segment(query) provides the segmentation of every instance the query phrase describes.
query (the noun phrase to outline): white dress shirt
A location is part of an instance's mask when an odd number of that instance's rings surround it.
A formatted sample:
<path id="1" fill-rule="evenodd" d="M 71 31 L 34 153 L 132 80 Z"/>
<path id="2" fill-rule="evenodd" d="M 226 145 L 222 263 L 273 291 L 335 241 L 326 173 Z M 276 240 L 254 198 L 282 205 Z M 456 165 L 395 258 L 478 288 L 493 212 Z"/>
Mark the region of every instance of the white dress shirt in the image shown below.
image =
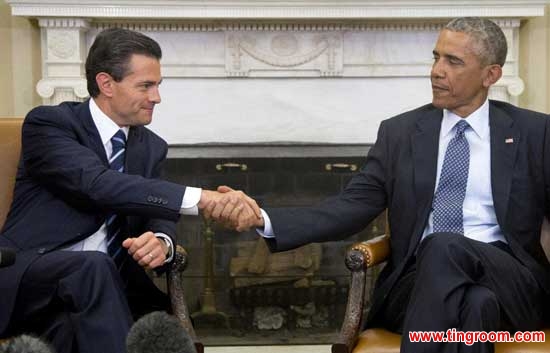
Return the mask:
<path id="1" fill-rule="evenodd" d="M 100 109 L 95 102 L 94 99 L 90 99 L 89 104 L 91 116 L 98 131 L 107 156 L 110 156 L 112 152 L 112 146 L 111 139 L 117 131 L 122 129 L 128 138 L 129 127 L 120 127 L 104 113 Z M 106 237 L 107 235 L 106 224 L 104 223 L 96 232 L 85 239 L 77 243 L 70 246 L 65 250 L 80 251 L 99 251 L 107 253 L 107 242 Z M 180 211 L 180 214 L 191 215 L 198 215 L 198 204 L 202 190 L 202 188 L 186 187 Z M 171 261 L 174 255 L 174 247 L 171 238 L 167 235 L 163 233 L 155 233 L 155 236 L 163 239 L 170 244 L 170 251 L 165 262 Z"/>
<path id="2" fill-rule="evenodd" d="M 487 99 L 484 104 L 469 116 L 465 118 L 471 128 L 467 129 L 465 133 L 470 149 L 470 157 L 469 172 L 465 199 L 463 205 L 463 219 L 465 236 L 483 242 L 501 241 L 506 242 L 497 220 L 493 202 L 491 180 L 489 110 L 489 103 Z M 440 134 L 436 181 L 434 193 L 437 187 L 447 146 L 455 134 L 455 125 L 461 118 L 448 110 L 444 110 Z M 262 210 L 265 225 L 264 229 L 257 229 L 258 234 L 266 238 L 272 238 L 276 236 L 273 231 L 271 222 L 267 213 Z M 428 223 L 423 233 L 422 239 L 433 232 L 433 211 L 430 211 Z"/>
<path id="3" fill-rule="evenodd" d="M 465 197 L 463 205 L 463 215 L 464 235 L 469 238 L 484 242 L 502 241 L 506 242 L 497 220 L 493 202 L 491 179 L 491 152 L 489 118 L 489 103 L 487 99 L 484 104 L 465 119 L 471 127 L 464 131 L 469 144 L 470 154 L 469 172 Z M 434 193 L 437 189 L 446 150 L 450 141 L 455 135 L 456 131 L 455 126 L 462 118 L 447 110 L 444 110 L 440 133 L 436 181 Z M 433 209 L 429 215 L 428 223 L 423 234 L 422 239 L 433 232 Z"/>

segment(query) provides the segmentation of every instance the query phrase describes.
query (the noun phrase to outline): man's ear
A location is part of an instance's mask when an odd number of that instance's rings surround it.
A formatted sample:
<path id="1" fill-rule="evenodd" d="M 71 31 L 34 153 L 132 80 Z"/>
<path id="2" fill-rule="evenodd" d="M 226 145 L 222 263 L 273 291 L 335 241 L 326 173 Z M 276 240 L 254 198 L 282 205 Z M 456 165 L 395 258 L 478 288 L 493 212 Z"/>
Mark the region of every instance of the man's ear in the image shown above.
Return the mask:
<path id="1" fill-rule="evenodd" d="M 114 81 L 112 77 L 112 76 L 107 73 L 103 72 L 101 72 L 96 75 L 96 82 L 101 93 L 107 97 L 112 97 L 113 93 L 113 85 Z"/>
<path id="2" fill-rule="evenodd" d="M 491 64 L 493 65 L 489 65 L 484 69 L 486 70 L 486 74 L 484 76 L 483 83 L 484 87 L 488 88 L 497 82 L 502 76 L 502 68 L 500 65 L 496 64 Z"/>

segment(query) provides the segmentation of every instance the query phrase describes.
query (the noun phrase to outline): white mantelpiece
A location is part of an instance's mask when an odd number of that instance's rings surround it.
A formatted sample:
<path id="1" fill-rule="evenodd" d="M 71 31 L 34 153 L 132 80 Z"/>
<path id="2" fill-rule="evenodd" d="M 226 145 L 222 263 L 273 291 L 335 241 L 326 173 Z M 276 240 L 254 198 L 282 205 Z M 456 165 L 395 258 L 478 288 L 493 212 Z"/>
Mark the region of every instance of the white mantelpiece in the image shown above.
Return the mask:
<path id="1" fill-rule="evenodd" d="M 162 67 L 164 79 L 162 90 L 163 103 L 157 107 L 152 128 L 173 144 L 254 143 L 258 145 L 269 143 L 329 144 L 350 145 L 372 143 L 379 123 L 382 119 L 430 101 L 429 75 L 432 51 L 439 29 L 451 18 L 461 16 L 479 16 L 494 19 L 503 29 L 508 41 L 509 51 L 503 77 L 491 91 L 491 97 L 515 103 L 523 90 L 523 83 L 518 73 L 519 26 L 521 21 L 530 17 L 544 15 L 544 7 L 550 2 L 541 0 L 459 1 L 448 0 L 342 1 L 264 1 L 104 0 L 57 1 L 53 0 L 8 0 L 14 15 L 38 18 L 42 33 L 42 54 L 43 76 L 36 89 L 48 105 L 65 100 L 83 100 L 87 95 L 83 68 L 87 50 L 96 34 L 106 27 L 117 26 L 139 30 L 156 39 L 163 49 Z"/>
<path id="2" fill-rule="evenodd" d="M 35 17 L 68 17 L 101 18 L 160 19 L 279 19 L 373 19 L 448 18 L 466 16 L 515 17 L 544 16 L 544 5 L 548 2 L 543 0 L 468 0 L 464 1 L 442 0 L 297 0 L 278 1 L 270 0 L 243 0 L 239 1 L 221 0 L 91 0 L 64 1 L 53 0 L 6 0 L 13 7 L 13 15 Z"/>

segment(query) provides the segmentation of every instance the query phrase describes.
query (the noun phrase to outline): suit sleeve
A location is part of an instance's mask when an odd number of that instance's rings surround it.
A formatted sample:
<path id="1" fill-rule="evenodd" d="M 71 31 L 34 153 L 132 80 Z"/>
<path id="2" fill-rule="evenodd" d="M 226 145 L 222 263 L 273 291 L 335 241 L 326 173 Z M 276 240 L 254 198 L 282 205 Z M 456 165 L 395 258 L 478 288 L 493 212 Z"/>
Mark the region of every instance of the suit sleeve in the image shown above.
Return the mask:
<path id="1" fill-rule="evenodd" d="M 176 241 L 175 237 L 176 233 L 176 222 L 160 218 L 152 218 L 148 220 L 147 227 L 146 231 L 149 230 L 155 233 L 163 233 L 169 236 L 172 240 L 172 244 L 176 245 Z M 162 159 L 156 165 L 153 171 L 152 177 L 156 179 L 162 177 L 164 173 L 162 172 L 164 171 L 163 166 L 165 162 L 166 154 L 167 150 L 166 150 Z"/>
<path id="2" fill-rule="evenodd" d="M 84 204 L 101 209 L 131 215 L 146 217 L 156 217 L 176 221 L 179 217 L 179 211 L 185 188 L 177 184 L 155 179 L 151 179 L 136 175 L 130 175 L 111 170 L 90 147 L 84 145 L 82 131 L 76 125 L 74 116 L 60 110 L 58 115 L 42 107 L 30 112 L 24 122 L 22 133 L 22 153 L 25 172 L 38 183 L 42 185 L 57 197 L 78 206 Z M 168 201 L 164 204 L 152 202 L 151 194 Z"/>
<path id="3" fill-rule="evenodd" d="M 386 134 L 386 126 L 383 121 L 379 129 L 376 143 L 369 151 L 365 165 L 357 175 L 351 180 L 342 193 L 326 200 L 318 205 L 311 207 L 266 209 L 272 223 L 275 238 L 265 239 L 271 251 L 283 251 L 313 242 L 320 242 L 338 240 L 352 235 L 362 230 L 378 215 L 386 208 L 387 204 L 386 184 L 387 176 L 388 142 Z"/>
<path id="4" fill-rule="evenodd" d="M 546 218 L 550 221 L 550 115 L 547 115 L 545 125 L 545 134 L 543 152 L 544 150 L 543 167 L 544 174 L 545 196 L 545 210 L 544 210 Z"/>

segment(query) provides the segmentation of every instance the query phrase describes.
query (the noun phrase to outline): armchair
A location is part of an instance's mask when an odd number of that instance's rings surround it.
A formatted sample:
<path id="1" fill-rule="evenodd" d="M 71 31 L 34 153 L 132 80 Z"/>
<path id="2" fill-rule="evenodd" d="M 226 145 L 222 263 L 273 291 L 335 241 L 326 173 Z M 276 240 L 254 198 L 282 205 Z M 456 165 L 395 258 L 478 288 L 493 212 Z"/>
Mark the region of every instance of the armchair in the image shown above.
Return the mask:
<path id="1" fill-rule="evenodd" d="M 0 168 L 0 230 L 4 223 L 12 201 L 16 174 L 20 156 L 21 144 L 21 130 L 23 119 L 19 118 L 0 118 L 0 164 L 3 168 Z M 185 268 L 188 262 L 188 258 L 187 253 L 183 247 L 177 245 L 176 250 L 175 259 L 166 274 L 168 292 L 170 297 L 173 313 L 180 321 L 183 327 L 188 331 L 194 342 L 198 353 L 204 353 L 203 345 L 198 340 L 191 322 L 186 304 L 184 300 L 184 292 L 181 274 Z"/>
<path id="2" fill-rule="evenodd" d="M 340 333 L 336 341 L 332 346 L 332 353 L 399 353 L 400 349 L 401 336 L 381 328 L 368 329 L 360 333 L 364 311 L 366 275 L 367 269 L 384 262 L 390 254 L 390 240 L 388 228 L 385 234 L 365 242 L 354 244 L 347 252 L 345 261 L 348 268 L 351 272 L 351 281 L 345 317 Z M 550 340 L 543 343 L 495 343 L 495 353 L 525 353 L 550 352 Z M 544 330 L 546 337 L 550 337 L 550 328 Z"/>

